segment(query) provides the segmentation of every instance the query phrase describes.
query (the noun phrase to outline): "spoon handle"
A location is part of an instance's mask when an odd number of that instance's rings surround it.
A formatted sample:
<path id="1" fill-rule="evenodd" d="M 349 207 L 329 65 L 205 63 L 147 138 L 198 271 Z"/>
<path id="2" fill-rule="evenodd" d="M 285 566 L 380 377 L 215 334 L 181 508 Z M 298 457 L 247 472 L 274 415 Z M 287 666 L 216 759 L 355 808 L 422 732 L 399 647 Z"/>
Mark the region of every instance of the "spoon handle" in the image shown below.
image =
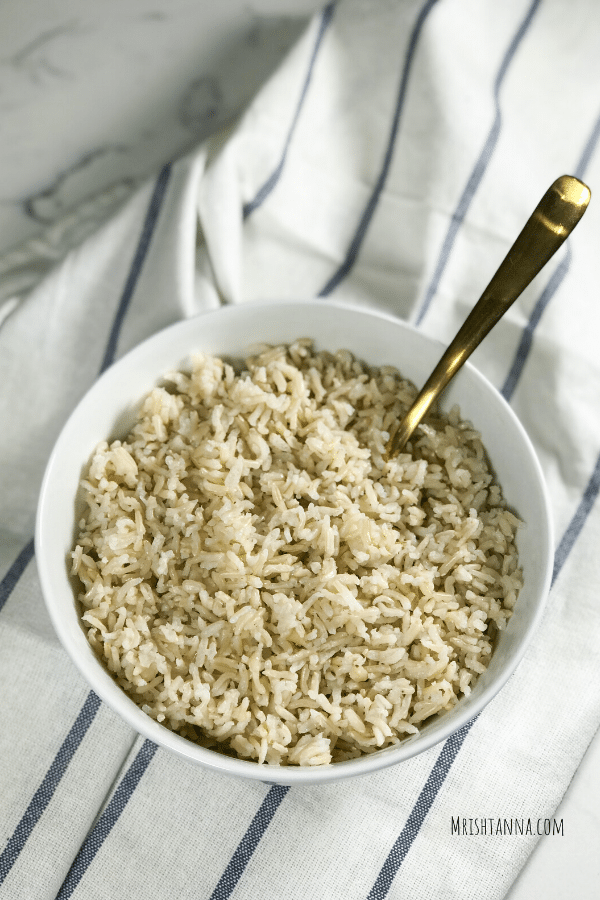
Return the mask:
<path id="1" fill-rule="evenodd" d="M 591 192 L 585 184 L 573 176 L 561 176 L 549 188 L 534 211 L 480 298 L 450 344 L 406 415 L 391 434 L 386 450 L 387 459 L 401 451 L 433 402 L 483 339 L 563 243 L 582 217 L 590 200 Z"/>

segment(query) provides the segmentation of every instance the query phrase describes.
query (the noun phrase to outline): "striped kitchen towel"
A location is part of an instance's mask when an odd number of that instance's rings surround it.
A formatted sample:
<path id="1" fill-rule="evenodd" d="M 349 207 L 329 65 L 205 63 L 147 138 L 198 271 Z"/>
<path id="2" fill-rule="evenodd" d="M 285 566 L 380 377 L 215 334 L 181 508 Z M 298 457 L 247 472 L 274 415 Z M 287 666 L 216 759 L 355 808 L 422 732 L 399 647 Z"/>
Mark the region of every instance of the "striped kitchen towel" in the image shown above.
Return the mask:
<path id="1" fill-rule="evenodd" d="M 57 642 L 40 594 L 32 537 L 37 497 L 48 454 L 69 412 L 102 370 L 141 340 L 180 318 L 227 303 L 318 297 L 387 310 L 446 342 L 464 318 L 547 186 L 566 171 L 594 184 L 599 173 L 600 95 L 600 7 L 595 0 L 580 0 L 566 9 L 562 0 L 345 0 L 324 8 L 230 134 L 215 137 L 189 156 L 168 165 L 10 310 L 0 326 L 1 479 L 0 660 L 0 897 L 22 900 L 115 898 L 193 900 L 359 900 L 503 897 L 536 843 L 536 830 L 505 838 L 457 833 L 457 819 L 534 821 L 551 818 L 600 721 L 600 681 L 597 677 L 600 613 L 594 594 L 599 582 L 600 488 L 600 305 L 596 302 L 600 207 L 593 202 L 580 227 L 477 351 L 473 361 L 510 401 L 536 446 L 550 490 L 557 543 L 553 583 L 545 618 L 516 674 L 479 717 L 443 744 L 393 769 L 342 784 L 295 788 L 240 782 L 192 767 L 131 732 L 87 687 Z"/>

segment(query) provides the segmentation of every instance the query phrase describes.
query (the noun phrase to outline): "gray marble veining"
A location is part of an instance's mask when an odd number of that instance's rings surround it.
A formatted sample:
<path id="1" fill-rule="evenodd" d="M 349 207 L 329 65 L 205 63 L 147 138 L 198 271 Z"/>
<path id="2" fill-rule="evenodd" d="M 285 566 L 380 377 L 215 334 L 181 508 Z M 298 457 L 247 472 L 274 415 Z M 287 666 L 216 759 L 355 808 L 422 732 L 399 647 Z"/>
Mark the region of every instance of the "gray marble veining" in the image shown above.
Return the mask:
<path id="1" fill-rule="evenodd" d="M 20 0 L 4 0 L 0 7 L 0 254 L 34 236 L 90 198 L 109 190 L 116 196 L 124 196 L 147 175 L 157 170 L 166 161 L 187 152 L 209 134 L 237 117 L 301 33 L 309 15 L 321 6 L 314 0 L 260 0 L 251 4 L 236 0 L 221 5 L 208 0 L 157 0 L 121 0 L 100 5 L 94 0 L 57 0 L 50 4 L 25 4 Z"/>

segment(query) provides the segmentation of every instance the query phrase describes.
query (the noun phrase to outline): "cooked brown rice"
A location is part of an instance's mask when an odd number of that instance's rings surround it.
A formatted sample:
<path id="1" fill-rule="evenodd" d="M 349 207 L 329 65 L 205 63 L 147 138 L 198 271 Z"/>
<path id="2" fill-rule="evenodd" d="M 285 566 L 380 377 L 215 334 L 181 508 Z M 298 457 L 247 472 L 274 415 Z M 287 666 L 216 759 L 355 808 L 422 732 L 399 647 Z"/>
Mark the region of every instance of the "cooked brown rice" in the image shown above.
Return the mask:
<path id="1" fill-rule="evenodd" d="M 494 633 L 506 625 L 522 582 L 514 540 L 518 519 L 505 507 L 478 435 L 455 407 L 447 417 L 432 414 L 413 440 L 412 449 L 385 463 L 383 453 L 389 430 L 414 398 L 415 389 L 390 367 L 370 368 L 346 352 L 316 353 L 308 339 L 287 347 L 261 348 L 240 374 L 220 359 L 198 354 L 191 374 L 173 373 L 144 400 L 138 421 L 126 440 L 98 445 L 83 483 L 87 505 L 73 555 L 73 570 L 83 585 L 80 597 L 88 639 L 118 683 L 149 716 L 191 739 L 262 763 L 320 765 L 355 757 L 401 741 L 429 718 L 452 708 L 489 664 Z"/>

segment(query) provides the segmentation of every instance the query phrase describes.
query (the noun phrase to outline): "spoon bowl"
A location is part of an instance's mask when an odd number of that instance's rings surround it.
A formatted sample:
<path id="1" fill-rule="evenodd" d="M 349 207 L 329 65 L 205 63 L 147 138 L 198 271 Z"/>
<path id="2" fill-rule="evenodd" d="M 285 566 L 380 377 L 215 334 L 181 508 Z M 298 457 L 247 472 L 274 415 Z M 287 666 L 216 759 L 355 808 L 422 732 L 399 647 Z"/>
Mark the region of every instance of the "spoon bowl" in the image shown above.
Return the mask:
<path id="1" fill-rule="evenodd" d="M 123 438 L 132 426 L 141 400 L 169 370 L 187 368 L 191 355 L 199 351 L 238 358 L 250 353 L 257 342 L 288 343 L 305 336 L 314 337 L 316 348 L 333 351 L 344 347 L 373 366 L 394 365 L 412 382 L 422 383 L 444 349 L 440 343 L 391 316 L 318 300 L 313 301 L 255 304 L 224 308 L 175 324 L 141 344 L 109 368 L 81 401 L 62 431 L 49 461 L 41 491 L 36 530 L 36 557 L 44 596 L 54 627 L 69 656 L 97 695 L 115 710 L 128 725 L 152 741 L 189 762 L 226 775 L 288 785 L 325 784 L 399 764 L 428 749 L 470 723 L 504 685 L 520 661 L 540 619 L 551 576 L 553 543 L 549 505 L 542 473 L 531 442 L 513 411 L 487 379 L 467 362 L 442 399 L 443 409 L 459 404 L 463 418 L 469 419 L 480 433 L 508 506 L 515 509 L 524 523 L 517 533 L 517 546 L 524 583 L 507 628 L 501 631 L 488 669 L 477 680 L 471 694 L 442 716 L 423 724 L 421 731 L 396 745 L 356 759 L 313 767 L 263 765 L 206 749 L 165 728 L 147 714 L 118 686 L 92 649 L 83 630 L 77 600 L 78 588 L 70 576 L 72 546 L 84 503 L 78 481 L 99 441 Z"/>

